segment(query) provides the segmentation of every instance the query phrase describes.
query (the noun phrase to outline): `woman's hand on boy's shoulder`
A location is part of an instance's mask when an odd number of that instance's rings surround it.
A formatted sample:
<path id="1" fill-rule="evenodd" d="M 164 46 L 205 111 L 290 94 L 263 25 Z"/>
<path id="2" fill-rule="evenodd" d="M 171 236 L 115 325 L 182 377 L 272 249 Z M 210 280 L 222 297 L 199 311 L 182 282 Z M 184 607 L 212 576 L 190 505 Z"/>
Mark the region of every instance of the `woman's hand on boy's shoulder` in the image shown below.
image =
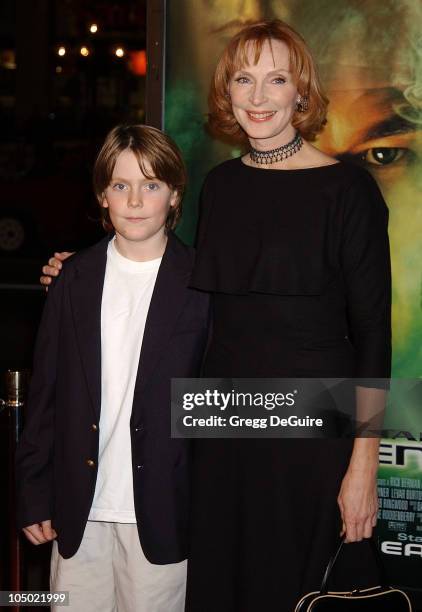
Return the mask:
<path id="1" fill-rule="evenodd" d="M 40 523 L 33 524 L 22 529 L 27 538 L 32 544 L 37 545 L 41 544 L 46 543 L 55 539 L 57 535 L 56 531 L 52 528 L 51 524 L 51 520 L 47 520 Z"/>
<path id="2" fill-rule="evenodd" d="M 48 260 L 48 264 L 42 267 L 42 271 L 43 275 L 40 277 L 40 282 L 46 289 L 48 292 L 48 287 L 52 281 L 52 277 L 56 277 L 59 275 L 62 268 L 62 262 L 66 260 L 69 257 L 75 253 L 71 252 L 56 252 L 53 257 Z"/>

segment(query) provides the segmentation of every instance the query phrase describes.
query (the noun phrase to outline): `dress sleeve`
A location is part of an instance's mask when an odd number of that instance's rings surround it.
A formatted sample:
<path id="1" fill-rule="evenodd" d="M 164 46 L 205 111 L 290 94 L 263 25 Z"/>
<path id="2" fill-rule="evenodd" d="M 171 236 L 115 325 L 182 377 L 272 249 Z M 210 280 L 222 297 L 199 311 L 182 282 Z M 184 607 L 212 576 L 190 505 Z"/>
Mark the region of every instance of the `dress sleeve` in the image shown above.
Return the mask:
<path id="1" fill-rule="evenodd" d="M 208 222 L 208 218 L 212 209 L 213 195 L 212 178 L 210 174 L 208 174 L 205 179 L 202 186 L 199 198 L 198 211 L 198 220 L 195 241 L 195 247 L 197 250 L 203 245 L 206 235 L 206 229 Z"/>
<path id="2" fill-rule="evenodd" d="M 360 379 L 371 378 L 389 378 L 391 374 L 391 274 L 388 232 L 388 210 L 381 193 L 375 181 L 369 173 L 361 172 L 344 194 L 344 208 L 343 229 L 341 245 L 341 262 L 345 287 L 350 334 L 356 351 L 356 377 Z"/>

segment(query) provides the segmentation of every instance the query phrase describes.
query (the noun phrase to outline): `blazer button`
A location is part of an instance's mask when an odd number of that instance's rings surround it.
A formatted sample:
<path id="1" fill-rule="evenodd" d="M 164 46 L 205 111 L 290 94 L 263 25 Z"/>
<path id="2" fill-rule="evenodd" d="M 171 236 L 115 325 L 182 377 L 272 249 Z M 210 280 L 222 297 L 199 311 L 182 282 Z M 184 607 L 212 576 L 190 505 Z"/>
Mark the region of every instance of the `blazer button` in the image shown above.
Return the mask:
<path id="1" fill-rule="evenodd" d="M 93 431 L 97 431 L 98 428 L 96 424 L 94 424 L 96 423 L 92 424 L 91 428 Z"/>
<path id="2" fill-rule="evenodd" d="M 87 459 L 86 461 L 87 465 L 91 467 L 95 467 L 95 462 L 91 459 Z"/>

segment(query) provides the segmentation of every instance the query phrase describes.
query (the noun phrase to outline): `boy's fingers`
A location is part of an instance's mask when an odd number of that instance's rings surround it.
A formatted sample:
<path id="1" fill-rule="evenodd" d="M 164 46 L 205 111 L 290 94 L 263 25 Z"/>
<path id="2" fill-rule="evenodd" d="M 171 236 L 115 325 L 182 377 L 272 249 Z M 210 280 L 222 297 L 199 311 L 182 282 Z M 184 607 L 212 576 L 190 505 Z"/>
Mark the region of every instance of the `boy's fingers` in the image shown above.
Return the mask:
<path id="1" fill-rule="evenodd" d="M 34 540 L 35 540 L 34 544 L 41 544 L 47 542 L 40 524 L 35 524 L 24 528 L 25 535 L 31 535 Z"/>
<path id="2" fill-rule="evenodd" d="M 61 262 L 58 258 L 54 257 L 53 257 L 48 260 L 48 266 L 53 269 L 60 269 L 62 268 L 62 264 Z"/>
<path id="3" fill-rule="evenodd" d="M 44 275 L 52 276 L 56 276 L 60 273 L 59 272 L 58 268 L 55 267 L 50 265 L 46 265 L 42 267 L 42 271 Z"/>
<path id="4" fill-rule="evenodd" d="M 69 252 L 66 251 L 62 252 L 55 252 L 54 255 L 55 258 L 61 261 L 64 261 L 69 257 L 75 253 L 73 252 Z"/>
<path id="5" fill-rule="evenodd" d="M 43 286 L 48 287 L 51 283 L 51 277 L 42 275 L 40 278 L 40 282 Z"/>
<path id="6" fill-rule="evenodd" d="M 39 523 L 28 528 L 30 531 L 31 535 L 33 535 L 38 542 L 42 544 L 43 543 L 47 542 L 47 539 L 46 539 L 41 526 Z"/>
<path id="7" fill-rule="evenodd" d="M 69 257 L 75 253 L 71 252 L 56 252 L 53 257 L 49 258 L 48 263 L 42 267 L 42 274 L 43 274 L 40 278 L 40 282 L 43 286 L 47 287 L 51 282 L 51 277 L 55 277 L 59 275 L 62 268 L 63 267 L 62 262 L 66 260 Z"/>
<path id="8" fill-rule="evenodd" d="M 51 521 L 49 520 L 47 521 L 43 521 L 41 524 L 43 534 L 45 538 L 49 541 L 53 540 L 57 535 L 55 531 L 51 526 Z"/>
<path id="9" fill-rule="evenodd" d="M 40 544 L 32 535 L 27 528 L 23 528 L 23 532 L 26 537 L 30 543 L 34 545 L 38 545 Z"/>

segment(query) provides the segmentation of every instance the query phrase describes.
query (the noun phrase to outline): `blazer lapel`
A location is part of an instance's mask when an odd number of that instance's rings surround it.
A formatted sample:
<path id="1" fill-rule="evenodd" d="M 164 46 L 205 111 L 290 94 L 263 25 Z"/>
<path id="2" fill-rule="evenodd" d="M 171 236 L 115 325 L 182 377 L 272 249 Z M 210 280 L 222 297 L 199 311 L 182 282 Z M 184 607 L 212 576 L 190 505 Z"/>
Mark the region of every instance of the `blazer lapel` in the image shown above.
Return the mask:
<path id="1" fill-rule="evenodd" d="M 87 387 L 89 391 L 96 419 L 98 421 L 100 416 L 101 402 L 101 304 L 107 256 L 107 247 L 111 236 L 107 236 L 84 254 L 77 263 L 75 277 L 70 286 L 70 295 L 75 328 L 82 363 L 86 378 Z"/>
<path id="2" fill-rule="evenodd" d="M 168 342 L 176 322 L 183 308 L 184 303 L 187 298 L 186 291 L 191 272 L 191 260 L 186 246 L 173 234 L 169 233 L 168 241 L 161 265 L 159 270 L 148 313 L 140 355 L 135 388 L 135 395 L 142 391 L 148 382 Z"/>

